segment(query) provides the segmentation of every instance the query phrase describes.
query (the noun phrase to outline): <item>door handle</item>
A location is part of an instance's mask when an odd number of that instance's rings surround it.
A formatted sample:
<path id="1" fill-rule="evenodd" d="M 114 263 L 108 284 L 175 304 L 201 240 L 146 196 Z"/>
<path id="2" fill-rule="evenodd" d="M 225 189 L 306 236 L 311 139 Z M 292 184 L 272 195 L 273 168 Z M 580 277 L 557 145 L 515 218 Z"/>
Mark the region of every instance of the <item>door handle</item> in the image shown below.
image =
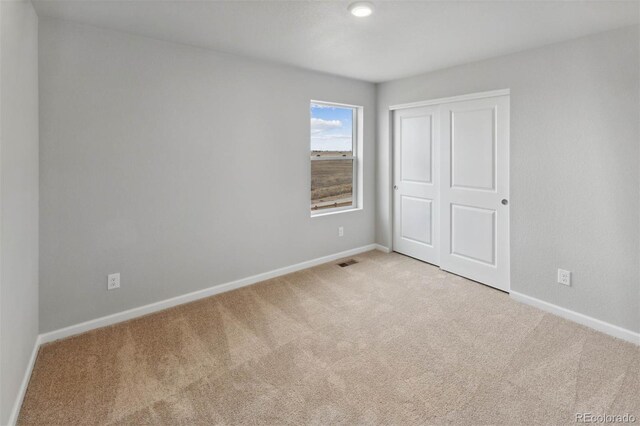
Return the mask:
<path id="1" fill-rule="evenodd" d="M 396 186 L 395 184 L 393 187 L 394 190 L 397 190 L 398 188 L 397 184 Z"/>
<path id="2" fill-rule="evenodd" d="M 501 204 L 506 206 L 507 204 L 508 206 L 508 200 L 506 199 L 502 199 L 501 202 Z"/>

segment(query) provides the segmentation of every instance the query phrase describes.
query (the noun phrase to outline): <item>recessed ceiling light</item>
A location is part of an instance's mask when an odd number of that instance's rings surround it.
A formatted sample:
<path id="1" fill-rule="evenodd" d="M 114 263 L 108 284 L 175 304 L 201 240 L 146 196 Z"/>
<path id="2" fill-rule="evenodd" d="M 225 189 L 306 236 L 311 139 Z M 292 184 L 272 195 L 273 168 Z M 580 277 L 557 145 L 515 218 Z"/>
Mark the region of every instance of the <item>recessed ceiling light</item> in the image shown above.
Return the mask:
<path id="1" fill-rule="evenodd" d="M 370 16 L 373 12 L 373 4 L 369 2 L 364 1 L 362 2 L 356 2 L 349 5 L 348 9 L 351 13 L 353 15 L 357 17 L 365 17 Z"/>

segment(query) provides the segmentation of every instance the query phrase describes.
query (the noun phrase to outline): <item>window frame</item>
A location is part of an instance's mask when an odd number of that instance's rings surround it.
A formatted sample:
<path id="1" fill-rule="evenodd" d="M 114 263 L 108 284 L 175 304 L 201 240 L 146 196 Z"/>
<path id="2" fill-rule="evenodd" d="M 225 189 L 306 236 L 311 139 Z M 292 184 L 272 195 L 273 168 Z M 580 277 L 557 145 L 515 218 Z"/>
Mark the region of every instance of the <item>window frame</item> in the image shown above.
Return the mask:
<path id="1" fill-rule="evenodd" d="M 359 210 L 362 210 L 362 190 L 361 185 L 362 163 L 361 159 L 362 155 L 362 145 L 363 107 L 361 106 L 334 102 L 312 100 L 309 101 L 309 108 L 312 105 L 321 105 L 348 109 L 352 110 L 352 152 L 351 156 L 338 156 L 310 157 L 310 167 L 314 161 L 325 161 L 329 160 L 352 161 L 352 204 L 349 206 L 326 208 L 314 210 L 309 206 L 311 217 L 315 217 Z M 311 166 L 309 172 L 309 184 L 311 184 Z M 311 194 L 311 187 L 308 193 Z M 308 134 L 311 135 L 311 130 Z"/>

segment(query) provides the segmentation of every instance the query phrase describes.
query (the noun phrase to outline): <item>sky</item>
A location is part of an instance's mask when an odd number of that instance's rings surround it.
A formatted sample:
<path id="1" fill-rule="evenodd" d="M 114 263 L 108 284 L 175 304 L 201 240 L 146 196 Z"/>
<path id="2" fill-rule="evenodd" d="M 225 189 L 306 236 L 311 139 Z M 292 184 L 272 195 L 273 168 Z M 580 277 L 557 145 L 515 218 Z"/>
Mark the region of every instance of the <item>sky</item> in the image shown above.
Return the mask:
<path id="1" fill-rule="evenodd" d="M 311 151 L 352 151 L 352 141 L 353 109 L 340 107 L 316 104 L 311 104 Z"/>

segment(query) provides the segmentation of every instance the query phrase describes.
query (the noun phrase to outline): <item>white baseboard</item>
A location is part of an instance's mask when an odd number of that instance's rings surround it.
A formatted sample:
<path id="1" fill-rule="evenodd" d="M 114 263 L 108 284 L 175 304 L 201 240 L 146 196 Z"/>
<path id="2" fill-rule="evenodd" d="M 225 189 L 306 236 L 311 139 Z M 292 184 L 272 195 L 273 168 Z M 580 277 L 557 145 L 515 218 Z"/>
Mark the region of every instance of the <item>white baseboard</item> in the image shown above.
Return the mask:
<path id="1" fill-rule="evenodd" d="M 597 319 L 532 297 L 518 292 L 511 291 L 510 296 L 515 300 L 532 306 L 596 330 L 612 336 L 635 344 L 640 346 L 640 333 L 635 332 Z"/>
<path id="2" fill-rule="evenodd" d="M 41 345 L 40 336 L 37 336 L 34 342 L 34 346 L 18 392 L 10 415 L 8 424 L 12 426 L 16 424 L 31 376 L 35 363 L 40 346 Z"/>
<path id="3" fill-rule="evenodd" d="M 384 246 L 380 244 L 374 244 L 376 250 L 386 253 L 391 253 L 392 250 L 388 247 Z"/>
<path id="4" fill-rule="evenodd" d="M 364 246 L 303 262 L 234 281 L 214 286 L 161 301 L 95 319 L 49 332 L 40 335 L 40 340 L 42 344 L 79 334 L 84 332 L 114 324 L 203 298 L 225 292 L 298 271 L 346 257 L 373 250 L 385 251 L 384 247 L 378 248 L 377 243 Z"/>

